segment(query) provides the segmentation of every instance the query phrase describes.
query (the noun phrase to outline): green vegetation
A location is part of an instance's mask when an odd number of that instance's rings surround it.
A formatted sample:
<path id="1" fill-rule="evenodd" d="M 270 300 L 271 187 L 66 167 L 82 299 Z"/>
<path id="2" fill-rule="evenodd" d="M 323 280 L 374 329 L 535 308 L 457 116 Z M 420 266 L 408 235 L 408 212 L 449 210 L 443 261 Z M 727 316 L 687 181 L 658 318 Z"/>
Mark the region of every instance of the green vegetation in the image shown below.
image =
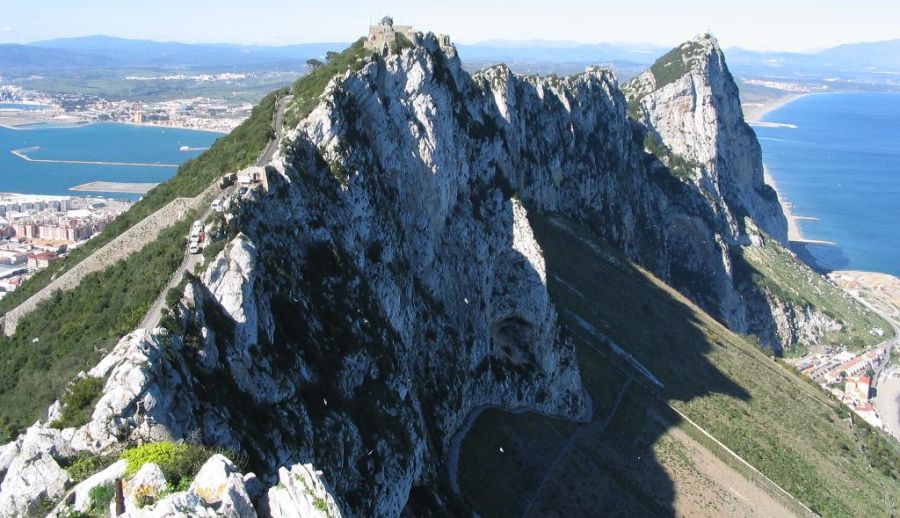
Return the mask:
<path id="1" fill-rule="evenodd" d="M 41 271 L 15 291 L 0 300 L 0 313 L 5 313 L 41 289 L 62 272 L 68 270 L 95 251 L 152 213 L 178 197 L 193 197 L 201 193 L 218 178 L 228 172 L 233 172 L 253 164 L 272 136 L 272 121 L 277 97 L 286 94 L 285 89 L 268 94 L 254 109 L 250 117 L 228 135 L 219 139 L 202 155 L 182 165 L 174 177 L 151 190 L 128 211 L 117 218 L 103 232 L 72 252 L 64 259 Z"/>
<path id="2" fill-rule="evenodd" d="M 82 426 L 89 421 L 95 405 L 101 395 L 104 384 L 104 379 L 89 377 L 83 377 L 72 382 L 61 397 L 60 402 L 62 406 L 60 417 L 49 425 L 59 429 Z"/>
<path id="3" fill-rule="evenodd" d="M 0 336 L 0 348 L 5 352 L 0 358 L 0 425 L 6 438 L 11 438 L 22 429 L 43 416 L 46 408 L 62 391 L 66 384 L 80 371 L 90 369 L 125 334 L 136 327 L 181 261 L 190 222 L 198 214 L 189 214 L 187 218 L 162 232 L 157 240 L 149 244 L 142 250 L 102 271 L 87 276 L 76 289 L 56 294 L 20 321 L 16 334 L 11 337 Z"/>
<path id="4" fill-rule="evenodd" d="M 90 501 L 89 516 L 103 517 L 108 516 L 110 504 L 115 495 L 115 489 L 112 484 L 95 486 L 89 493 Z"/>
<path id="5" fill-rule="evenodd" d="M 12 337 L 0 336 L 0 348 L 5 352 L 0 358 L 0 440 L 10 440 L 24 428 L 43 416 L 46 408 L 78 372 L 92 367 L 122 336 L 136 327 L 181 261 L 190 222 L 199 216 L 200 211 L 193 211 L 140 251 L 102 271 L 86 276 L 76 289 L 56 294 L 19 322 L 16 335 Z M 102 233 L 58 263 L 43 271 L 0 302 L 0 312 L 6 312 L 46 285 L 54 278 L 147 216 L 175 198 L 197 196 L 223 174 L 251 165 L 265 146 L 272 134 L 272 120 L 277 97 L 287 92 L 279 91 L 268 95 L 254 110 L 250 118 L 228 135 L 218 140 L 207 152 L 180 167 L 176 176 L 152 190 L 127 212 L 118 218 Z M 82 421 L 88 407 L 79 407 L 77 412 L 59 424 L 68 426 Z"/>
<path id="6" fill-rule="evenodd" d="M 121 458 L 128 462 L 126 477 L 133 476 L 144 464 L 153 463 L 160 467 L 168 483 L 173 489 L 183 487 L 190 482 L 202 466 L 216 451 L 202 446 L 181 442 L 158 442 L 146 444 L 128 449 L 123 452 Z"/>
<path id="7" fill-rule="evenodd" d="M 361 38 L 341 53 L 329 53 L 327 57 L 327 63 L 313 69 L 306 75 L 297 80 L 291 88 L 291 93 L 295 96 L 285 111 L 284 121 L 285 127 L 294 127 L 314 109 L 318 102 L 328 83 L 332 78 L 349 70 L 359 70 L 364 63 L 363 59 L 370 54 L 364 47 L 365 38 Z"/>
<path id="8" fill-rule="evenodd" d="M 72 481 L 76 484 L 101 471 L 110 465 L 115 461 L 114 457 L 93 455 L 87 452 L 80 452 L 76 457 L 65 462 L 64 468 Z"/>
<path id="9" fill-rule="evenodd" d="M 847 411 L 838 401 L 724 327 L 678 293 L 585 230 L 565 220 L 534 216 L 529 216 L 545 256 L 549 289 L 565 329 L 575 342 L 584 384 L 596 406 L 595 419 L 604 419 L 628 377 L 633 379 L 605 434 L 597 431 L 572 436 L 584 426 L 534 414 L 511 415 L 497 410 L 490 425 L 476 425 L 463 443 L 460 464 L 460 484 L 467 501 L 483 516 L 519 515 L 549 467 L 560 453 L 564 454 L 532 510 L 575 515 L 599 508 L 620 509 L 625 514 L 675 514 L 676 501 L 670 471 L 679 460 L 675 454 L 660 458 L 675 425 L 793 512 L 801 510 L 764 479 L 753 474 L 721 448 L 704 442 L 702 432 L 672 414 L 677 409 L 815 512 L 824 516 L 890 515 L 900 493 L 897 470 L 900 446 L 878 431 L 841 420 Z M 628 352 L 662 384 L 658 387 L 609 346 L 612 342 Z M 714 480 L 695 487 L 714 492 Z M 571 438 L 568 454 L 562 450 Z"/>
<path id="10" fill-rule="evenodd" d="M 318 510 L 322 512 L 326 512 L 328 509 L 327 502 L 323 499 L 319 498 L 315 498 L 313 502 L 313 507 Z"/>
<path id="11" fill-rule="evenodd" d="M 640 121 L 641 117 L 641 106 L 640 99 L 635 97 L 627 96 L 627 112 L 629 117 L 633 120 Z M 646 141 L 645 146 L 646 148 Z"/>
<path id="12" fill-rule="evenodd" d="M 391 54 L 400 55 L 404 49 L 414 48 L 415 46 L 404 34 L 400 33 L 395 33 L 395 37 L 394 41 L 390 43 L 389 51 Z"/>
<path id="13" fill-rule="evenodd" d="M 766 238 L 761 246 L 745 247 L 741 257 L 734 261 L 736 278 L 740 282 L 752 282 L 766 293 L 798 306 L 808 306 L 841 323 L 844 327 L 839 331 L 833 331 L 824 337 L 823 343 L 846 346 L 856 349 L 877 344 L 894 334 L 892 327 L 878 315 L 868 310 L 844 291 L 821 277 L 774 240 Z M 877 327 L 884 331 L 885 336 L 880 337 L 870 332 Z M 795 354 L 802 351 L 786 351 Z"/>
<path id="14" fill-rule="evenodd" d="M 702 53 L 704 48 L 701 44 L 691 41 L 672 49 L 656 61 L 650 68 L 655 80 L 656 85 L 656 89 L 660 89 L 667 85 L 676 81 L 691 71 L 691 65 L 692 61 L 697 55 Z"/>
<path id="15" fill-rule="evenodd" d="M 697 169 L 702 166 L 696 161 L 687 159 L 675 153 L 661 141 L 659 137 L 653 133 L 648 131 L 644 137 L 644 145 L 645 149 L 658 158 L 669 170 L 675 177 L 683 181 L 689 180 Z"/>

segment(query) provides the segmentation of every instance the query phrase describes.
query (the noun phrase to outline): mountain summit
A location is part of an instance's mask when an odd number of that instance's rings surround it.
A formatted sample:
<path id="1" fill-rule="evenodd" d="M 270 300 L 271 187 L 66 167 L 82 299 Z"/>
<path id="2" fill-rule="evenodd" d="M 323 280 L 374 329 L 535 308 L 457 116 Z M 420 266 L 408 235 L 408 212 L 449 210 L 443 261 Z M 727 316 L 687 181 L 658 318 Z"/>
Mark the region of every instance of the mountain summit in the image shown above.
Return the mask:
<path id="1" fill-rule="evenodd" d="M 629 102 L 631 113 L 642 122 L 656 145 L 680 160 L 694 166 L 684 173 L 705 193 L 713 197 L 716 211 L 733 226 L 742 226 L 745 213 L 753 220 L 758 228 L 782 244 L 787 243 L 787 225 L 775 192 L 764 183 L 761 150 L 752 130 L 744 121 L 737 87 L 729 71 L 717 41 L 711 34 L 704 34 L 673 49 L 658 60 L 644 73 L 633 79 L 623 87 Z M 731 236 L 737 237 L 741 230 L 736 230 Z"/>
<path id="2" fill-rule="evenodd" d="M 235 515 L 292 516 L 298 509 L 310 515 L 398 516 L 415 500 L 448 510 L 459 444 L 471 417 L 487 407 L 527 410 L 577 423 L 597 422 L 596 411 L 620 405 L 588 395 L 584 379 L 596 380 L 595 372 L 582 372 L 574 343 L 585 339 L 561 323 L 597 294 L 585 293 L 577 304 L 554 301 L 547 286 L 561 278 L 549 269 L 537 228 L 580 228 L 579 244 L 621 268 L 635 263 L 671 285 L 737 333 L 754 334 L 775 350 L 820 339 L 827 332 L 840 332 L 843 313 L 824 314 L 787 296 L 774 277 L 763 283 L 750 262 L 765 251 L 810 276 L 784 248 L 784 219 L 774 193 L 762 182 L 759 146 L 742 117 L 737 91 L 715 40 L 707 35 L 677 48 L 621 92 L 614 73 L 597 67 L 567 78 L 516 75 L 502 64 L 472 75 L 463 70 L 454 45 L 431 34 L 387 38 L 380 28 L 369 46 L 364 38 L 296 83 L 284 110 L 285 134 L 255 188 L 230 194 L 220 227 L 225 243 L 175 295 L 167 328 L 134 331 L 121 339 L 105 359 L 82 377 L 103 384 L 87 423 L 58 431 L 38 423 L 0 452 L 6 476 L 0 488 L 0 511 L 8 515 L 33 511 L 43 499 L 59 502 L 69 492 L 70 476 L 59 466 L 83 452 L 104 457 L 126 446 L 188 439 L 241 453 L 253 477 L 217 455 L 205 463 L 193 483 L 156 502 L 153 513 L 228 511 Z M 678 392 L 678 378 L 660 380 L 609 339 L 609 358 L 625 358 L 651 386 Z M 146 467 L 132 477 L 151 486 L 161 468 Z M 648 304 L 632 325 L 649 325 L 655 317 Z M 591 337 L 610 331 L 576 319 Z M 123 465 L 112 463 L 106 477 L 122 478 Z"/>

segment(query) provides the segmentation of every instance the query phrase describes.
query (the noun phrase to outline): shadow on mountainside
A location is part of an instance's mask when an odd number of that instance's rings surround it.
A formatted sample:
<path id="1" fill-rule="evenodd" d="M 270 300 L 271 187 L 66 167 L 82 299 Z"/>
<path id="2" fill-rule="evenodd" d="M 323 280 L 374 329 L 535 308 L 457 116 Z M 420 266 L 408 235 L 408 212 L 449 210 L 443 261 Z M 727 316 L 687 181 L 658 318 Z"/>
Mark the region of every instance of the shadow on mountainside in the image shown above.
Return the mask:
<path id="1" fill-rule="evenodd" d="M 802 241 L 789 241 L 788 248 L 793 252 L 808 266 L 817 272 L 824 275 L 836 270 L 846 269 L 850 264 L 850 260 L 837 245 L 804 242 Z"/>
<path id="2" fill-rule="evenodd" d="M 701 321 L 698 312 L 667 290 L 655 284 L 629 261 L 579 229 L 559 219 L 530 216 L 546 259 L 549 290 L 570 337 L 576 343 L 584 385 L 592 397 L 595 413 L 592 423 L 582 425 L 529 413 L 515 415 L 499 410 L 486 411 L 476 422 L 461 448 L 459 478 L 463 498 L 482 516 L 614 515 L 631 516 L 671 515 L 685 510 L 676 508 L 675 474 L 690 484 L 692 475 L 683 462 L 680 443 L 670 436 L 681 419 L 664 402 L 687 402 L 698 398 L 748 402 L 750 394 L 707 358 L 712 348 L 726 347 L 710 329 L 713 321 Z M 715 499 L 714 489 L 700 487 L 704 498 Z"/>
<path id="3" fill-rule="evenodd" d="M 441 179 L 411 168 L 392 175 L 373 166 L 348 175 L 328 164 L 317 147 L 298 141 L 288 178 L 269 172 L 269 191 L 245 200 L 236 223 L 256 249 L 251 284 L 241 284 L 240 313 L 256 320 L 236 323 L 206 289 L 197 289 L 196 320 L 185 325 L 186 363 L 191 370 L 182 376 L 199 401 L 199 412 L 226 416 L 227 430 L 204 426 L 205 442 L 224 445 L 247 455 L 249 468 L 271 483 L 279 466 L 310 462 L 323 471 L 340 504 L 351 515 L 378 516 L 398 514 L 411 489 L 403 483 L 418 483 L 411 497 L 440 476 L 439 470 L 449 436 L 473 409 L 485 405 L 538 408 L 555 415 L 579 416 L 583 408 L 573 349 L 560 347 L 543 279 L 525 254 L 514 247 L 525 212 L 499 185 L 482 182 L 432 219 L 436 206 L 420 193 L 434 192 Z M 212 421 L 194 414 L 194 424 Z M 352 150 L 347 169 L 356 170 Z M 446 511 L 458 503 L 452 500 L 441 505 Z M 438 221 L 435 226 L 410 222 Z"/>

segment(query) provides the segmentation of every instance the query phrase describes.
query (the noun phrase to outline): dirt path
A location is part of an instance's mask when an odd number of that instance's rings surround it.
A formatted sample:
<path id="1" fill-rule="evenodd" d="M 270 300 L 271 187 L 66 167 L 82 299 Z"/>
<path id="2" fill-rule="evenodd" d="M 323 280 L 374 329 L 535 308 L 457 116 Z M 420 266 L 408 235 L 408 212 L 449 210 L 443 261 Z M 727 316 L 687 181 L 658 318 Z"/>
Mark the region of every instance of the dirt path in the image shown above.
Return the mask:
<path id="1" fill-rule="evenodd" d="M 574 444 L 586 437 L 604 432 L 612 421 L 631 383 L 632 378 L 628 377 L 623 385 L 611 410 L 602 419 L 598 419 L 586 426 L 581 427 L 572 434 L 551 464 L 547 468 L 541 481 L 529 500 L 528 504 L 522 514 L 523 518 L 528 517 L 539 498 L 545 486 L 548 481 L 571 450 Z"/>
<path id="2" fill-rule="evenodd" d="M 683 451 L 692 464 L 692 473 L 684 473 L 685 468 L 667 463 L 667 471 L 674 472 L 672 478 L 675 489 L 675 500 L 673 504 L 678 514 L 686 516 L 727 516 L 760 517 L 768 518 L 786 516 L 796 516 L 790 510 L 764 490 L 726 464 L 708 449 L 697 442 L 681 429 L 676 426 L 670 428 L 667 433 L 672 439 L 679 442 L 683 447 Z"/>

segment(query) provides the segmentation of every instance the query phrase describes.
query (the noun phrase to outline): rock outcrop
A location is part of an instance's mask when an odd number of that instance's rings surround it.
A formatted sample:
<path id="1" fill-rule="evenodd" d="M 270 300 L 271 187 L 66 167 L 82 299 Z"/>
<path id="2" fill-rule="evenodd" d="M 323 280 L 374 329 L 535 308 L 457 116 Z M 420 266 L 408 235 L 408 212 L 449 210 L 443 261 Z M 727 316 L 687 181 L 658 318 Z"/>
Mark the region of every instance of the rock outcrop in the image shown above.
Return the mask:
<path id="1" fill-rule="evenodd" d="M 0 486 L 0 515 L 5 517 L 22 516 L 39 513 L 45 505 L 50 505 L 62 497 L 70 482 L 68 475 L 57 463 L 57 459 L 72 456 L 74 452 L 68 442 L 59 431 L 38 425 L 29 428 L 17 441 L 3 447 L 4 473 L 3 480 Z"/>
<path id="2" fill-rule="evenodd" d="M 267 190 L 258 188 L 228 204 L 229 243 L 186 288 L 172 329 L 139 330 L 123 338 L 89 375 L 107 380 L 89 424 L 55 434 L 36 426 L 12 446 L 0 448 L 0 466 L 7 472 L 0 488 L 0 513 L 28 512 L 42 499 L 61 499 L 70 482 L 55 460 L 78 452 L 109 453 L 121 444 L 192 438 L 242 453 L 258 477 L 241 475 L 227 459 L 213 456 L 187 491 L 172 494 L 133 515 L 211 514 L 294 516 L 399 516 L 415 487 L 443 485 L 442 467 L 451 439 L 472 411 L 485 405 L 530 409 L 575 420 L 589 419 L 592 407 L 582 388 L 575 355 L 548 294 L 545 262 L 528 220 L 528 211 L 559 212 L 617 246 L 736 330 L 762 335 L 778 326 L 774 318 L 756 318 L 734 279 L 732 261 L 764 231 L 783 241 L 784 217 L 761 178 L 758 143 L 742 119 L 736 89 L 714 41 L 695 41 L 696 57 L 682 63 L 690 71 L 665 84 L 646 74 L 635 83 L 643 125 L 628 116 L 628 103 L 611 71 L 594 67 L 567 79 L 517 76 L 501 65 L 471 76 L 462 69 L 454 48 L 429 35 L 399 54 L 368 57 L 353 70 L 332 80 L 314 110 L 286 135 L 281 152 L 266 169 Z M 646 135 L 656 136 L 674 154 L 662 157 L 645 151 Z M 677 155 L 690 165 L 684 178 L 672 173 Z M 156 498 L 162 495 L 158 473 L 147 473 Z"/>
<path id="3" fill-rule="evenodd" d="M 774 190 L 764 182 L 761 149 L 753 131 L 744 121 L 738 89 L 725 63 L 724 56 L 715 39 L 710 34 L 705 34 L 674 49 L 655 63 L 651 68 L 624 86 L 632 111 L 643 123 L 649 132 L 676 156 L 695 166 L 688 172 L 690 179 L 709 200 L 721 219 L 728 223 L 730 239 L 738 239 L 747 233 L 744 218 L 750 217 L 757 227 L 783 244 L 787 243 L 787 223 Z"/>
<path id="4" fill-rule="evenodd" d="M 283 467 L 279 469 L 279 483 L 268 491 L 266 506 L 269 515 L 275 518 L 338 518 L 342 516 L 341 512 L 332 496 L 319 477 L 322 473 L 317 471 L 309 464 L 303 465 L 294 465 L 290 470 Z"/>

